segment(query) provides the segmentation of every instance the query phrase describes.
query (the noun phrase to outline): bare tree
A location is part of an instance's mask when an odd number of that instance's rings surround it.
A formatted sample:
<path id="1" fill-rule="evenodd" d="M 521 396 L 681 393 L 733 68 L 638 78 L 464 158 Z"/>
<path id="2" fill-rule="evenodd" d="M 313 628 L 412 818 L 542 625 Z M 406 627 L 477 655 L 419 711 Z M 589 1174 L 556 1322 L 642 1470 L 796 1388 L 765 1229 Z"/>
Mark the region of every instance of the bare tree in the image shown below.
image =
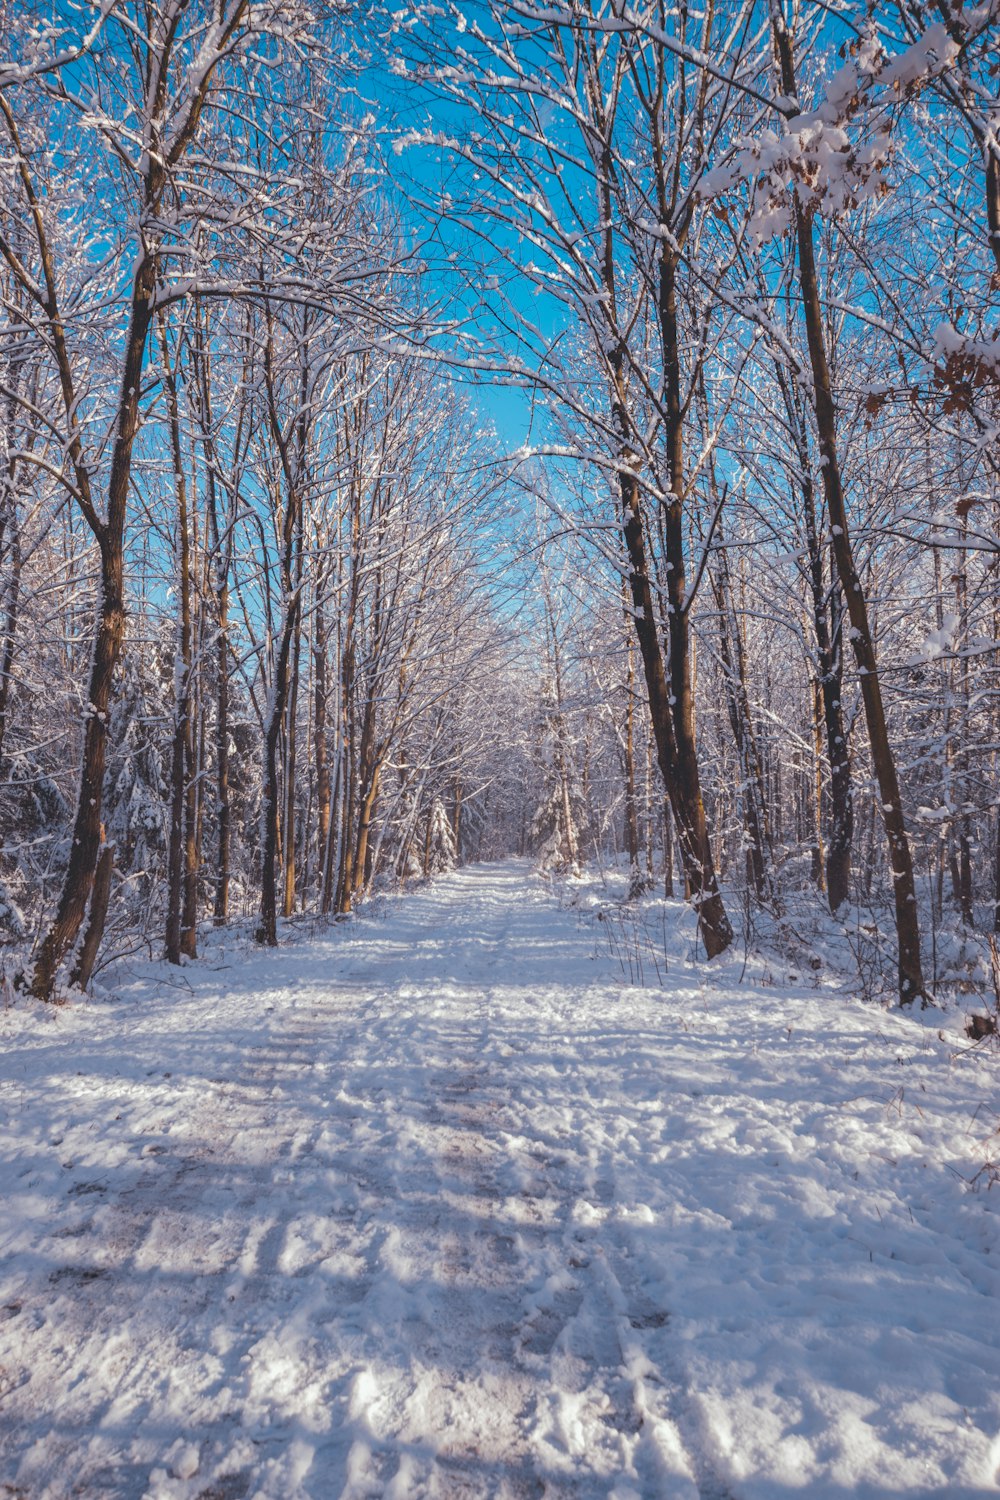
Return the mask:
<path id="1" fill-rule="evenodd" d="M 21 250 L 11 233 L 0 234 L 0 252 L 30 305 L 58 380 L 61 397 L 61 438 L 65 452 L 64 487 L 92 534 L 99 556 L 99 595 L 83 737 L 79 792 L 68 866 L 55 917 L 37 955 L 31 989 L 38 998 L 52 999 L 58 968 L 74 945 L 87 909 L 101 845 L 101 813 L 112 683 L 125 636 L 124 549 L 133 449 L 140 418 L 147 341 L 157 304 L 182 274 L 179 252 L 185 227 L 204 204 L 203 163 L 196 177 L 180 179 L 222 70 L 235 67 L 247 36 L 301 21 L 279 2 L 252 14 L 248 0 L 223 0 L 193 7 L 180 0 L 163 0 L 154 8 L 133 7 L 121 1 L 102 13 L 103 46 L 116 46 L 123 64 L 115 90 L 82 87 L 81 70 L 100 68 L 93 35 L 22 77 L 15 63 L 0 64 L 0 119 L 16 164 L 18 197 L 15 211 L 23 225 Z M 119 377 L 102 413 L 111 434 L 109 462 L 102 462 L 100 431 L 82 420 L 90 404 L 79 344 L 86 328 L 86 307 L 68 287 L 58 239 L 53 233 L 51 200 L 41 191 L 24 137 L 26 117 L 34 130 L 40 118 L 61 135 L 82 121 L 94 142 L 95 157 L 114 164 L 122 223 L 130 225 L 121 248 L 122 264 L 133 263 L 124 281 L 105 270 L 103 282 L 116 285 L 111 308 L 128 319 L 118 355 Z"/>

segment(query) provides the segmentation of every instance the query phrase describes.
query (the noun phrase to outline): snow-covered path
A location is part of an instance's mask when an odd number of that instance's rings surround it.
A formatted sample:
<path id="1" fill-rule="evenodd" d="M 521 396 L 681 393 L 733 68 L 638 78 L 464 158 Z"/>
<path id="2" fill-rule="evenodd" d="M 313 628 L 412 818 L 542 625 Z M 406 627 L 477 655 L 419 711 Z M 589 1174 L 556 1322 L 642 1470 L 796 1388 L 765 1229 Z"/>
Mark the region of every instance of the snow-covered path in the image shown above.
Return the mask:
<path id="1" fill-rule="evenodd" d="M 389 914 L 262 957 L 233 951 L 176 975 L 159 966 L 115 1003 L 5 1016 L 0 1101 L 0 1494 L 31 1500 L 317 1500 L 430 1497 L 675 1497 L 679 1500 L 814 1500 L 935 1494 L 966 1500 L 998 1493 L 1000 1409 L 997 1194 L 969 1193 L 990 1085 L 982 1067 L 955 1066 L 931 1029 L 821 992 L 738 981 L 740 965 L 689 966 L 679 937 L 663 991 L 626 989 L 589 921 L 519 864 L 465 870 L 391 904 Z"/>

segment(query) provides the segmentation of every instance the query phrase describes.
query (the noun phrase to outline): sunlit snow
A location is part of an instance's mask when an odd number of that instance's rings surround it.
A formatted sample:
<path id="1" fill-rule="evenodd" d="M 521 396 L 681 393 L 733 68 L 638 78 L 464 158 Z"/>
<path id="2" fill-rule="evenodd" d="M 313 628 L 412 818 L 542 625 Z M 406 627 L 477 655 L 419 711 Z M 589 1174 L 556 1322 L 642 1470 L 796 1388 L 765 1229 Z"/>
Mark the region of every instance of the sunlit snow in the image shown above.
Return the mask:
<path id="1" fill-rule="evenodd" d="M 161 1500 L 319 1500 L 430 1496 L 675 1497 L 684 1499 L 995 1494 L 1000 1375 L 994 1195 L 973 1191 L 984 1080 L 925 1024 L 822 992 L 771 986 L 736 960 L 707 970 L 687 962 L 692 917 L 677 903 L 665 989 L 625 988 L 594 918 L 595 883 L 571 883 L 575 906 L 521 863 L 468 868 L 391 903 L 386 913 L 261 957 L 233 944 L 182 974 L 154 965 L 104 1005 L 6 1014 L 3 1089 L 2 1468 L 8 1494 L 48 1500 L 77 1496 Z"/>

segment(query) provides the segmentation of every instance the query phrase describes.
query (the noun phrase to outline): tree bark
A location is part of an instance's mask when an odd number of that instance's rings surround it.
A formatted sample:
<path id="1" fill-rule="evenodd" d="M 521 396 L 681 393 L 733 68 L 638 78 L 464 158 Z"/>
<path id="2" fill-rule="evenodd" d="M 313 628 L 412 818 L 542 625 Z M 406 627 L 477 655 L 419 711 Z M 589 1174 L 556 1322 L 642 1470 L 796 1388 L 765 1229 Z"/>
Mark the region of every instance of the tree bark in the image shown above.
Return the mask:
<path id="1" fill-rule="evenodd" d="M 360 806 L 356 852 L 354 861 L 353 884 L 353 893 L 358 894 L 365 888 L 371 872 L 370 860 L 371 850 L 371 828 L 378 797 L 382 766 L 380 761 L 374 765 L 367 787 L 360 799 Z"/>
<path id="2" fill-rule="evenodd" d="M 3 752 L 13 679 L 15 652 L 20 599 L 20 584 L 22 557 L 17 517 L 13 510 L 13 494 L 10 498 L 11 512 L 5 523 L 0 522 L 0 546 L 11 560 L 3 597 L 3 633 L 0 645 L 0 767 L 3 763 Z M 4 557 L 0 551 L 0 563 Z"/>
<path id="3" fill-rule="evenodd" d="M 462 815 L 463 809 L 463 786 L 460 776 L 456 774 L 453 780 L 452 813 L 451 822 L 457 860 L 461 863 Z"/>
<path id="4" fill-rule="evenodd" d="M 268 717 L 265 728 L 263 793 L 261 816 L 261 892 L 260 917 L 255 936 L 258 943 L 272 947 L 277 945 L 277 868 L 280 821 L 279 748 L 282 727 L 288 696 L 290 654 L 297 613 L 298 597 L 290 598 L 283 600 L 283 614 L 273 666 Z"/>
<path id="5" fill-rule="evenodd" d="M 288 693 L 288 702 L 285 720 L 285 766 L 284 770 L 285 812 L 284 817 L 282 915 L 287 919 L 294 912 L 296 887 L 296 800 L 297 750 L 297 711 L 300 671 L 301 631 L 296 628 L 292 645 L 291 677 Z"/>
<path id="6" fill-rule="evenodd" d="M 780 364 L 775 366 L 800 469 L 798 479 L 805 526 L 812 622 L 816 647 L 816 677 L 830 778 L 824 876 L 820 883 L 825 886 L 830 912 L 835 915 L 850 893 L 854 820 L 849 741 L 842 703 L 843 661 L 843 599 L 835 557 L 831 557 L 831 584 L 827 588 L 824 564 L 824 550 L 818 523 L 806 417 L 796 385 L 789 381 Z"/>
<path id="7" fill-rule="evenodd" d="M 108 520 L 101 524 L 95 514 L 90 523 L 101 549 L 97 625 L 87 694 L 80 779 L 70 856 L 56 915 L 38 951 L 30 989 L 36 998 L 51 1001 L 59 967 L 77 938 L 89 901 L 101 843 L 101 821 L 109 712 L 113 680 L 125 637 L 124 576 L 124 531 L 133 444 L 137 429 L 142 370 L 156 281 L 156 260 L 150 255 L 142 257 L 134 282 L 108 491 Z"/>
<path id="8" fill-rule="evenodd" d="M 635 669 L 633 635 L 629 629 L 626 649 L 625 714 L 625 729 L 623 750 L 624 768 L 624 824 L 625 846 L 634 882 L 638 876 L 640 845 L 636 788 L 634 742 L 635 698 Z M 629 626 L 627 596 L 623 593 L 623 602 L 626 606 L 626 628 Z"/>
<path id="9" fill-rule="evenodd" d="M 660 643 L 647 562 L 638 483 L 632 475 L 623 471 L 619 480 L 625 517 L 625 542 L 630 564 L 629 583 L 634 609 L 635 628 L 643 665 L 658 764 L 672 804 L 691 901 L 698 914 L 699 926 L 708 957 L 716 956 L 729 946 L 733 934 L 716 881 L 695 765 L 693 789 L 690 781 L 691 769 L 690 747 L 683 763 L 675 736 L 674 723 Z"/>
<path id="10" fill-rule="evenodd" d="M 719 648 L 724 676 L 727 710 L 740 770 L 740 803 L 744 826 L 746 877 L 760 901 L 770 896 L 769 864 L 771 852 L 762 774 L 751 717 L 746 675 L 745 654 L 737 620 L 732 619 L 730 596 L 733 587 L 723 549 L 718 577 L 713 571 L 711 580 L 719 617 Z"/>
<path id="11" fill-rule="evenodd" d="M 177 506 L 176 527 L 176 563 L 179 586 L 179 610 L 174 673 L 175 693 L 172 747 L 167 899 L 164 956 L 172 964 L 180 964 L 181 956 L 196 957 L 196 920 L 191 908 L 193 850 L 194 744 L 192 717 L 192 572 L 188 497 L 182 450 L 176 373 L 171 363 L 165 321 L 161 315 L 159 322 L 160 345 L 167 396 L 167 411 Z"/>
<path id="12" fill-rule="evenodd" d="M 216 767 L 217 867 L 213 911 L 214 924 L 221 925 L 228 919 L 231 857 L 231 806 L 229 780 L 229 697 L 228 618 L 229 587 L 227 579 L 223 576 L 217 581 L 216 660 L 216 716 L 215 739 Z"/>
<path id="13" fill-rule="evenodd" d="M 331 780 L 327 739 L 327 654 L 328 646 L 324 602 L 320 591 L 315 601 L 313 652 L 314 745 L 317 805 L 317 865 L 321 889 L 324 885 L 330 829 L 331 805 Z M 322 590 L 322 580 L 316 587 Z"/>
<path id="14" fill-rule="evenodd" d="M 292 682 L 292 657 L 299 634 L 303 577 L 303 535 L 304 513 L 302 487 L 305 481 L 308 368 L 305 356 L 307 315 L 303 314 L 295 411 L 289 429 L 283 428 L 275 362 L 274 327 L 270 307 L 265 312 L 267 327 L 263 358 L 268 428 L 278 456 L 284 489 L 283 508 L 276 492 L 272 497 L 275 515 L 279 518 L 281 613 L 273 659 L 264 742 L 263 789 L 261 816 L 261 898 L 256 940 L 262 945 L 277 946 L 278 875 L 277 865 L 281 848 L 282 809 L 280 796 L 279 755 L 282 733 L 287 723 Z M 294 838 L 294 829 L 285 829 L 286 843 Z"/>
<path id="15" fill-rule="evenodd" d="M 341 702 L 343 757 L 342 774 L 340 852 L 335 910 L 344 916 L 351 911 L 353 887 L 354 855 L 353 827 L 356 798 L 356 776 L 354 730 L 352 709 L 353 695 L 353 646 L 349 646 L 342 666 L 342 685 Z"/>
<path id="16" fill-rule="evenodd" d="M 913 869 L 895 761 L 889 739 L 876 656 L 866 602 L 851 543 L 837 444 L 836 411 L 832 393 L 813 237 L 813 213 L 795 193 L 795 219 L 800 286 L 813 381 L 814 398 L 825 496 L 833 540 L 833 552 L 850 622 L 852 645 L 857 666 L 892 873 L 898 953 L 898 988 L 901 1005 L 926 996 L 921 963 L 919 924 Z M 796 84 L 791 38 L 777 5 L 772 1 L 773 28 L 781 67 L 783 93 L 795 98 Z"/>
<path id="17" fill-rule="evenodd" d="M 733 934 L 716 878 L 702 798 L 694 735 L 694 715 L 681 496 L 683 457 L 675 287 L 672 274 L 665 271 L 660 290 L 661 322 L 666 364 L 668 453 L 672 477 L 672 495 L 666 505 L 665 534 L 670 682 L 668 686 L 651 578 L 638 471 L 625 383 L 622 351 L 611 354 L 613 422 L 623 447 L 618 478 L 633 623 L 643 668 L 658 764 L 673 809 L 689 897 L 696 910 L 707 957 L 717 956 L 731 944 Z M 613 274 L 607 265 L 604 281 L 610 297 L 614 292 Z"/>
<path id="18" fill-rule="evenodd" d="M 12 684 L 20 600 L 22 558 L 17 483 L 18 462 L 15 455 L 20 445 L 17 433 L 18 394 L 21 383 L 23 360 L 12 357 L 9 361 L 9 393 L 5 404 L 6 446 L 7 460 L 0 495 L 0 568 L 6 567 L 6 579 L 0 581 L 0 612 L 2 616 L 2 635 L 0 639 L 0 767 L 3 763 L 3 752 Z M 26 446 L 34 448 L 34 432 L 28 435 Z"/>
<path id="19" fill-rule="evenodd" d="M 814 681 L 812 685 L 813 774 L 812 781 L 813 835 L 810 876 L 817 887 L 823 894 L 827 892 L 826 864 L 826 853 L 824 844 L 823 795 L 823 698 L 819 683 Z"/>
<path id="20" fill-rule="evenodd" d="M 197 302 L 193 313 L 196 332 L 195 357 L 201 438 L 205 454 L 206 525 L 208 558 L 207 574 L 215 599 L 215 730 L 214 734 L 217 858 L 214 887 L 213 919 L 214 925 L 223 925 L 228 918 L 231 856 L 231 809 L 229 779 L 229 582 L 231 541 L 231 524 L 221 528 L 218 508 L 217 457 L 213 427 L 211 360 Z"/>
<path id="21" fill-rule="evenodd" d="M 843 657 L 839 583 L 835 581 L 829 592 L 829 609 L 834 621 L 832 630 L 828 620 L 822 555 L 816 522 L 812 480 L 806 468 L 803 479 L 810 571 L 813 623 L 817 647 L 818 679 L 822 705 L 827 759 L 830 771 L 829 816 L 827 831 L 826 888 L 830 911 L 834 915 L 849 896 L 853 837 L 853 801 L 847 728 L 842 706 Z"/>
<path id="22" fill-rule="evenodd" d="M 88 924 L 76 963 L 70 977 L 70 986 L 86 991 L 92 977 L 105 927 L 110 898 L 114 863 L 114 845 L 104 843 L 101 848 L 97 863 L 90 900 Z"/>

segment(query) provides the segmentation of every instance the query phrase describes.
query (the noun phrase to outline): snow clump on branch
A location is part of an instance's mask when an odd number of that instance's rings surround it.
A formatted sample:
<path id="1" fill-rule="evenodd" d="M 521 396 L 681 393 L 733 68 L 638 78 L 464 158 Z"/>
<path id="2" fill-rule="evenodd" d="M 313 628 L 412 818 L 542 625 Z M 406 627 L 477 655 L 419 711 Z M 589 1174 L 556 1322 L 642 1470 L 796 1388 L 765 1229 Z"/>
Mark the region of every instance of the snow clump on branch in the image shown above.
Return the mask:
<path id="1" fill-rule="evenodd" d="M 798 100 L 783 96 L 774 102 L 786 114 L 781 130 L 768 129 L 737 141 L 728 159 L 706 174 L 700 190 L 703 199 L 719 198 L 746 182 L 754 185 L 749 230 L 758 243 L 772 238 L 790 228 L 795 195 L 809 211 L 821 211 L 835 217 L 889 191 L 884 174 L 891 147 L 889 110 L 880 104 L 869 117 L 868 141 L 853 141 L 848 128 L 875 85 L 889 89 L 894 97 L 918 91 L 927 81 L 950 68 L 959 50 L 942 24 L 936 23 L 902 53 L 888 61 L 879 41 L 871 35 L 859 39 L 845 63 L 833 75 L 816 110 L 797 113 Z"/>

